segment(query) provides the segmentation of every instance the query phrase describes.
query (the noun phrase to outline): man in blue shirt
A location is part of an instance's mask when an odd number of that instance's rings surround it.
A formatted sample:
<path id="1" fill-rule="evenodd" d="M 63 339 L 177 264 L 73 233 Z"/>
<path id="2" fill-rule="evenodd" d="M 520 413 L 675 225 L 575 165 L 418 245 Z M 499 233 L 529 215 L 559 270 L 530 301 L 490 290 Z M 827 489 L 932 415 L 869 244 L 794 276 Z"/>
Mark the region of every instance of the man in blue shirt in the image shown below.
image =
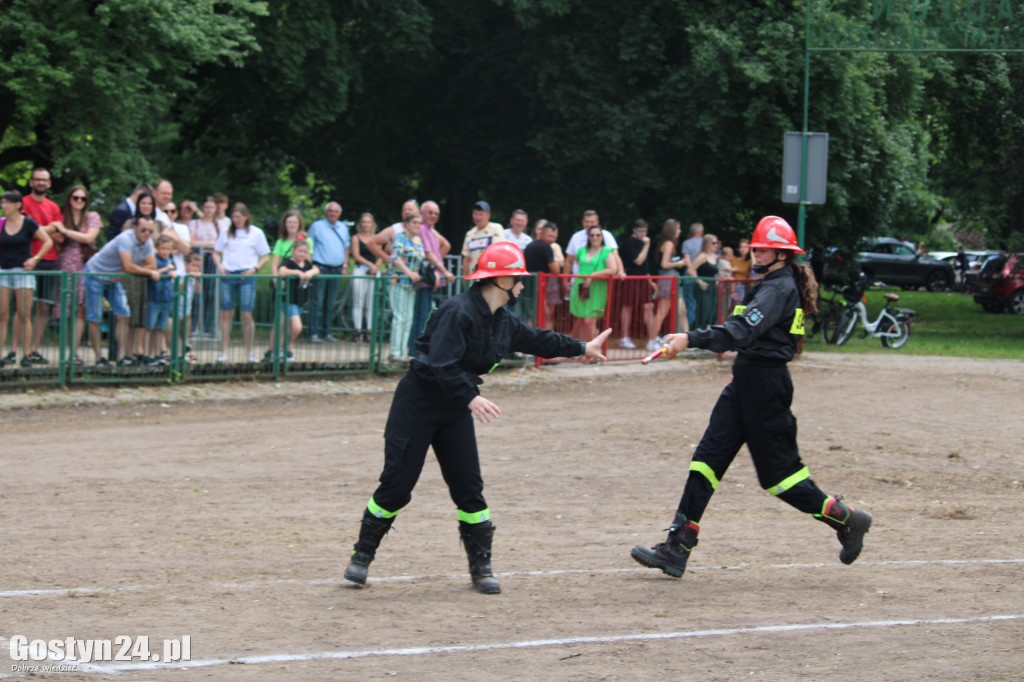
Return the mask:
<path id="1" fill-rule="evenodd" d="M 315 221 L 310 227 L 308 233 L 316 248 L 314 263 L 322 275 L 334 276 L 345 275 L 350 243 L 348 223 L 340 220 L 343 208 L 336 202 L 330 202 L 325 207 L 325 218 Z M 341 281 L 336 277 L 321 277 L 313 278 L 310 307 L 309 322 L 310 342 L 314 343 L 338 341 L 331 333 L 335 305 Z"/>
<path id="2" fill-rule="evenodd" d="M 104 297 L 109 302 L 114 316 L 118 353 L 123 356 L 117 364 L 129 367 L 135 363 L 126 354 L 128 347 L 127 331 L 130 312 L 125 291 L 121 282 L 114 275 L 123 273 L 146 276 L 158 281 L 162 273 L 157 270 L 153 241 L 154 221 L 144 216 L 135 216 L 130 223 L 131 229 L 120 233 L 87 261 L 84 268 L 86 320 L 89 326 L 89 340 L 96 354 L 98 367 L 108 367 L 110 362 L 101 355 L 101 338 L 99 326 L 102 319 Z"/>

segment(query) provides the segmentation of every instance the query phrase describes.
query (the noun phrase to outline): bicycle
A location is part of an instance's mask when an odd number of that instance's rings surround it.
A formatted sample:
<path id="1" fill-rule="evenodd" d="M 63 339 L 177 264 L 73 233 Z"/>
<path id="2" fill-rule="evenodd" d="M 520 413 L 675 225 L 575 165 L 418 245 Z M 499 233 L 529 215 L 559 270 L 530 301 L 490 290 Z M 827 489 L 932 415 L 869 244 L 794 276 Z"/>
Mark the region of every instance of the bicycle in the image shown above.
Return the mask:
<path id="1" fill-rule="evenodd" d="M 845 306 L 845 301 L 841 300 L 840 294 L 843 287 L 834 285 L 829 288 L 830 296 L 822 292 L 819 297 L 818 311 L 811 316 L 810 336 L 814 336 L 821 332 L 824 343 L 833 345 L 835 338 L 835 331 Z"/>
<path id="2" fill-rule="evenodd" d="M 891 293 L 884 294 L 886 302 L 874 323 L 868 320 L 865 294 L 871 282 L 863 275 L 858 281 L 842 290 L 841 295 L 847 302 L 833 332 L 835 345 L 843 345 L 851 338 L 859 320 L 862 326 L 862 338 L 879 338 L 883 346 L 894 349 L 902 348 L 907 342 L 910 336 L 913 317 L 917 314 L 914 310 L 903 308 L 892 308 L 891 305 L 900 299 L 899 295 Z M 827 336 L 830 330 L 826 328 L 823 333 Z"/>

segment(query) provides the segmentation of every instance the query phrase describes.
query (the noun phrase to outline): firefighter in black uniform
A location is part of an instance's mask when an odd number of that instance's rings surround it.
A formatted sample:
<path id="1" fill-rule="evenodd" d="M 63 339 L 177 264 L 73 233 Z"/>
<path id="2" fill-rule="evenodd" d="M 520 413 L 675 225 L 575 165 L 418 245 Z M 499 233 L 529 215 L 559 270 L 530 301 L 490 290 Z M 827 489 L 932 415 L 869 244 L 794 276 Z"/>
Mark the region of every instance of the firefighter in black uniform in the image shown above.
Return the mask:
<path id="1" fill-rule="evenodd" d="M 794 255 L 803 253 L 788 222 L 772 215 L 760 220 L 752 239 L 756 271 L 765 277 L 750 289 L 743 302 L 723 324 L 666 338 L 670 356 L 692 346 L 718 352 L 737 350 L 732 382 L 721 392 L 703 436 L 694 453 L 685 487 L 666 541 L 651 548 L 636 545 L 630 554 L 637 562 L 681 578 L 698 535 L 700 521 L 712 495 L 743 443 L 748 445 L 761 487 L 794 507 L 817 518 L 835 529 L 842 547 L 838 556 L 845 565 L 853 562 L 859 555 L 873 517 L 821 492 L 800 460 L 796 439 L 797 425 L 790 409 L 794 387 L 786 364 L 792 358 L 802 331 L 804 313 L 814 313 L 817 305 L 817 284 L 809 267 L 791 261 Z"/>
<path id="2" fill-rule="evenodd" d="M 500 586 L 491 571 L 490 558 L 494 527 L 484 495 L 473 421 L 473 416 L 487 424 L 502 413 L 496 405 L 479 394 L 480 375 L 491 371 L 503 357 L 518 352 L 549 358 L 585 356 L 604 361 L 601 349 L 612 330 L 607 329 L 588 343 L 555 332 L 526 325 L 505 306 L 514 305 L 524 286 L 520 280 L 528 275 L 522 250 L 512 242 L 498 242 L 488 247 L 481 256 L 477 270 L 465 278 L 476 282 L 469 290 L 444 302 L 433 312 L 422 335 L 416 341 L 417 355 L 396 390 L 385 429 L 385 462 L 379 485 L 367 505 L 345 578 L 360 585 L 365 584 L 369 566 L 382 539 L 398 514 L 408 503 L 423 466 L 428 448 L 432 445 L 456 509 L 461 537 L 467 553 L 474 588 L 485 594 L 500 594 Z"/>

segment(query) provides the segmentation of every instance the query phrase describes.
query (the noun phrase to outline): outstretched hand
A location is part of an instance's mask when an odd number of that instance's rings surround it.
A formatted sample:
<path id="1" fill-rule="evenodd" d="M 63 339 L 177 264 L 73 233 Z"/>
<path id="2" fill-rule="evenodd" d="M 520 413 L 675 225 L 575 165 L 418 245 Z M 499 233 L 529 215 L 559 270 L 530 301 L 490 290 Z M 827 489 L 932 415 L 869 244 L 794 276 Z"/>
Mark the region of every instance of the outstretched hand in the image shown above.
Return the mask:
<path id="1" fill-rule="evenodd" d="M 678 334 L 671 334 L 664 337 L 665 344 L 668 348 L 667 355 L 673 357 L 684 350 L 689 347 L 689 335 L 686 333 L 680 333 Z"/>
<path id="2" fill-rule="evenodd" d="M 585 357 L 596 359 L 603 362 L 607 360 L 606 356 L 602 354 L 602 349 L 608 337 L 610 336 L 612 329 L 608 328 L 586 344 L 586 350 Z"/>

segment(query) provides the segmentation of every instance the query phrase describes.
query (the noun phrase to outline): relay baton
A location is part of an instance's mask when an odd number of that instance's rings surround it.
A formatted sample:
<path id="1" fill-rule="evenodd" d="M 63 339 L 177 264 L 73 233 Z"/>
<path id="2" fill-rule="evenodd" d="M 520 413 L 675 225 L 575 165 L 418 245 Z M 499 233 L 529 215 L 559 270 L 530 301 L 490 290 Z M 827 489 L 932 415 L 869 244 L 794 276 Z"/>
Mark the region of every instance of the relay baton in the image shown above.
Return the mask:
<path id="1" fill-rule="evenodd" d="M 669 350 L 669 346 L 664 344 L 661 348 L 650 355 L 642 359 L 641 361 L 643 365 L 648 365 L 651 361 L 660 356 L 667 353 Z"/>

